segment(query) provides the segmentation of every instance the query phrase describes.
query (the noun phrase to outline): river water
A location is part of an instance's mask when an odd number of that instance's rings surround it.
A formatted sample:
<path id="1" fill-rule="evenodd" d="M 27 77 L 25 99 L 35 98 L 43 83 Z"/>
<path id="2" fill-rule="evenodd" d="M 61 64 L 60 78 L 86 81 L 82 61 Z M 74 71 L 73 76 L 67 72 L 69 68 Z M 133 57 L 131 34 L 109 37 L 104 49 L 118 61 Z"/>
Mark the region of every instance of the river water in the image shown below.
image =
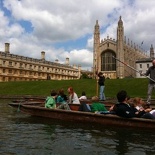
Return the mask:
<path id="1" fill-rule="evenodd" d="M 106 127 L 102 126 L 98 127 L 92 125 L 84 124 L 73 123 L 68 123 L 60 121 L 56 121 L 38 117 L 33 117 L 23 114 L 15 109 L 9 106 L 8 103 L 12 101 L 8 100 L 0 100 L 0 115 L 1 113 L 0 122 L 0 154 L 3 155 L 139 155 L 155 155 L 155 131 L 150 131 L 135 129 L 131 129 L 112 127 Z"/>

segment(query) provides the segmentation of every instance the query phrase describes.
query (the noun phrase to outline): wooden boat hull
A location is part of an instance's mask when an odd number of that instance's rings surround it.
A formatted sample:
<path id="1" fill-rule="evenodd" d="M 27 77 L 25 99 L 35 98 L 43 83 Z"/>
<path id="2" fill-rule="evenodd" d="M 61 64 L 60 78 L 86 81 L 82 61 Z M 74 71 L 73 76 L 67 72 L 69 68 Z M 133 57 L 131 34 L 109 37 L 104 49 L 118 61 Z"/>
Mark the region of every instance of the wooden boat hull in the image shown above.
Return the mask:
<path id="1" fill-rule="evenodd" d="M 20 107 L 20 111 L 24 113 L 28 114 L 32 116 L 47 117 L 45 118 L 54 119 L 68 121 L 85 123 L 101 125 L 105 126 L 106 125 L 125 127 L 139 128 L 150 129 L 155 129 L 155 120 L 139 118 L 123 118 L 115 115 L 109 114 L 97 114 L 89 112 L 86 112 L 74 111 L 77 110 L 78 105 L 73 105 L 72 103 L 71 109 L 72 109 L 71 111 L 58 109 L 51 109 L 45 108 L 41 106 L 35 105 L 26 104 L 22 104 Z M 73 110 L 74 109 L 76 110 Z"/>

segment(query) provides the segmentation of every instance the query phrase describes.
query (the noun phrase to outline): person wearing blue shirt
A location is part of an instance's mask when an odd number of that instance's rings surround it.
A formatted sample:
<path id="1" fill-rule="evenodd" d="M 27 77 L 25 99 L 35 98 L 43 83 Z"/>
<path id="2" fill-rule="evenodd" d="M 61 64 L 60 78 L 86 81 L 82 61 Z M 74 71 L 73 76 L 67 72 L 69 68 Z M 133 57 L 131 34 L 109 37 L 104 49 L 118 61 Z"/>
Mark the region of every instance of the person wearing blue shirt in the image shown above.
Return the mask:
<path id="1" fill-rule="evenodd" d="M 61 104 L 56 108 L 61 109 L 71 110 L 70 109 L 70 108 L 68 104 L 67 103 L 67 97 L 64 93 L 64 90 L 62 89 L 60 89 L 57 97 L 57 103 Z"/>

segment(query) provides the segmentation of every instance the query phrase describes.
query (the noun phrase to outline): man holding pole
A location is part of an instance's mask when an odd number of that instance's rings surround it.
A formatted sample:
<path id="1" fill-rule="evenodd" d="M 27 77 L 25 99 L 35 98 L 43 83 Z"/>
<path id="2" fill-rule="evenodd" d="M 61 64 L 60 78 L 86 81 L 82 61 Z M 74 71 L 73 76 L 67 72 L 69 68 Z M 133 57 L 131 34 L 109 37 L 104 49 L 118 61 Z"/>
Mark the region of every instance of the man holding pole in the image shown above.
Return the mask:
<path id="1" fill-rule="evenodd" d="M 148 89 L 147 96 L 148 94 L 147 99 L 147 104 L 151 104 L 150 103 L 152 92 L 152 90 L 155 89 L 155 58 L 152 62 L 152 66 L 148 68 L 148 69 L 144 75 L 148 76 L 149 74 L 150 76 L 150 78 L 148 86 Z"/>
<path id="2" fill-rule="evenodd" d="M 123 62 L 117 58 L 113 57 L 114 59 L 122 63 L 128 67 L 139 73 L 140 75 L 144 76 L 149 79 L 148 89 L 147 96 L 147 104 L 151 104 L 150 103 L 152 92 L 152 90 L 155 89 L 155 58 L 152 62 L 152 66 L 150 67 L 149 68 L 145 74 L 142 73 L 138 70 L 137 70 L 131 66 Z M 148 76 L 149 74 L 150 76 L 151 77 Z"/>

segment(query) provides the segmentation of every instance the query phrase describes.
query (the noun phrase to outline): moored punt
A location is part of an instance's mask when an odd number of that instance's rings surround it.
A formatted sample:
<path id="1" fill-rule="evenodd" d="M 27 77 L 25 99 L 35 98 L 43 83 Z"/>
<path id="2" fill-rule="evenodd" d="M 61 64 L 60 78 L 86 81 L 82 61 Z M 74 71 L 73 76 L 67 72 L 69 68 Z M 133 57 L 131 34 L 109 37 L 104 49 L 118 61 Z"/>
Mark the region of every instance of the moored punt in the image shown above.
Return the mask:
<path id="1" fill-rule="evenodd" d="M 22 104 L 20 107 L 20 111 L 24 113 L 28 114 L 32 116 L 47 117 L 45 118 L 55 119 L 59 120 L 70 121 L 93 124 L 102 125 L 108 125 L 124 127 L 142 128 L 147 129 L 155 129 L 155 120 L 139 118 L 123 118 L 115 115 L 109 114 L 98 114 L 90 112 L 85 112 L 77 111 L 79 105 L 73 104 L 70 105 L 71 110 L 52 109 L 49 109 L 39 105 L 35 104 Z"/>
<path id="2" fill-rule="evenodd" d="M 45 98 L 34 98 L 30 97 L 32 98 L 26 97 L 22 98 L 24 99 L 13 100 L 12 102 L 17 103 L 22 102 L 20 103 L 25 102 L 32 102 L 30 101 L 35 102 L 45 102 Z"/>
<path id="3" fill-rule="evenodd" d="M 45 104 L 45 99 L 41 98 L 42 99 L 36 99 L 22 100 L 24 99 L 20 100 L 13 100 L 12 103 L 9 104 L 13 104 L 11 106 L 17 107 L 22 104 L 32 104 L 30 103 L 34 104 L 43 105 Z M 104 104 L 108 110 L 112 105 L 113 105 L 117 103 L 117 101 L 115 100 L 108 100 L 104 101 L 99 101 L 99 102 Z M 90 99 L 86 99 L 88 100 L 80 100 L 80 103 L 92 104 L 93 101 Z M 155 109 L 155 103 L 151 103 L 153 104 L 150 104 L 150 108 Z"/>
<path id="4" fill-rule="evenodd" d="M 19 102 L 13 102 L 9 103 L 9 105 L 15 108 L 19 108 L 22 104 L 29 105 L 33 105 L 44 106 L 44 103 L 42 102 L 26 101 L 21 101 Z"/>
<path id="5" fill-rule="evenodd" d="M 43 102 L 47 99 L 44 97 L 24 97 L 25 100 L 30 101 Z"/>
<path id="6" fill-rule="evenodd" d="M 44 107 L 45 105 L 45 103 L 43 102 L 36 102 L 30 101 L 32 102 L 28 101 L 30 102 L 24 101 L 26 102 L 12 102 L 7 105 L 9 105 L 15 108 L 20 108 L 21 105 L 30 105 L 33 106 L 31 105 L 36 106 Z M 79 107 L 79 104 L 69 104 L 70 108 L 73 110 L 78 111 Z M 60 104 L 58 103 L 56 104 L 57 108 Z"/>

